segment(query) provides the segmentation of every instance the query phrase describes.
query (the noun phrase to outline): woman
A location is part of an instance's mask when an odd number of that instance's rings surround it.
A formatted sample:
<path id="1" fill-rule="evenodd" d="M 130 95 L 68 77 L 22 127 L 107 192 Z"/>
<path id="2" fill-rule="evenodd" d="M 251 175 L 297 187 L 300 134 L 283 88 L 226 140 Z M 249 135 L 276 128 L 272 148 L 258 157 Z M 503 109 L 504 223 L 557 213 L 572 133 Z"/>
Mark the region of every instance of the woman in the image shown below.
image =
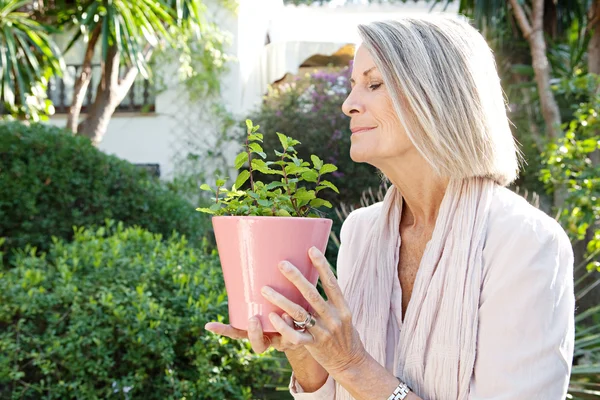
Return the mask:
<path id="1" fill-rule="evenodd" d="M 567 236 L 556 222 L 504 187 L 515 179 L 519 160 L 506 115 L 500 84 L 491 52 L 481 35 L 464 21 L 437 17 L 373 23 L 359 28 L 363 43 L 357 50 L 351 79 L 352 90 L 342 108 L 351 119 L 351 158 L 356 162 L 367 162 L 380 169 L 393 184 L 382 203 L 353 212 L 343 224 L 336 280 L 322 254 L 313 249 L 309 252 L 329 299 L 325 301 L 292 264 L 284 262 L 279 267 L 311 304 L 312 314 L 268 287 L 263 290 L 264 296 L 286 312 L 283 317 L 273 314 L 269 316 L 280 335 L 264 338 L 259 321 L 252 319 L 248 333 L 221 324 L 209 323 L 206 329 L 234 338 L 248 338 L 257 353 L 271 346 L 286 353 L 294 372 L 289 388 L 296 399 L 363 399 L 452 400 L 457 399 L 564 400 L 573 356 L 574 330 L 573 255 Z"/>

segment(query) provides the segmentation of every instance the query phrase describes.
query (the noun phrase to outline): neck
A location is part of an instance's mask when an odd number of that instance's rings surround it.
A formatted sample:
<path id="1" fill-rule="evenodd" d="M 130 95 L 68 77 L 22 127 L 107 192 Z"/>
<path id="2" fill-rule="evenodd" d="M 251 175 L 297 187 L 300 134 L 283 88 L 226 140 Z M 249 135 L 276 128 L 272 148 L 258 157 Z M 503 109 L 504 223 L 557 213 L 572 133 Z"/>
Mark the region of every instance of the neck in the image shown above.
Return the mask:
<path id="1" fill-rule="evenodd" d="M 378 167 L 400 192 L 403 198 L 402 226 L 409 227 L 425 228 L 434 226 L 449 180 L 438 176 L 428 163 L 419 155 L 414 155 L 392 160 Z"/>

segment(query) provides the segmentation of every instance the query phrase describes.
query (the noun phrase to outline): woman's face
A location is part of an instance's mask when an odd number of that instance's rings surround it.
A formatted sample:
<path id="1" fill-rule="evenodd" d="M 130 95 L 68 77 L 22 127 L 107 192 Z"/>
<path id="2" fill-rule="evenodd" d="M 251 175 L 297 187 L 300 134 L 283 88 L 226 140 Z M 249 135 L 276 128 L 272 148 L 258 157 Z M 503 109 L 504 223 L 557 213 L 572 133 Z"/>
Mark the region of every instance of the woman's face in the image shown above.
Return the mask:
<path id="1" fill-rule="evenodd" d="M 416 149 L 406 134 L 398 116 L 393 107 L 392 100 L 380 73 L 367 49 L 362 45 L 356 50 L 351 80 L 352 90 L 342 106 L 343 112 L 351 118 L 350 125 L 352 133 L 350 155 L 354 162 L 365 162 L 380 168 L 387 163 L 390 159 L 404 156 L 407 152 L 416 151 Z"/>

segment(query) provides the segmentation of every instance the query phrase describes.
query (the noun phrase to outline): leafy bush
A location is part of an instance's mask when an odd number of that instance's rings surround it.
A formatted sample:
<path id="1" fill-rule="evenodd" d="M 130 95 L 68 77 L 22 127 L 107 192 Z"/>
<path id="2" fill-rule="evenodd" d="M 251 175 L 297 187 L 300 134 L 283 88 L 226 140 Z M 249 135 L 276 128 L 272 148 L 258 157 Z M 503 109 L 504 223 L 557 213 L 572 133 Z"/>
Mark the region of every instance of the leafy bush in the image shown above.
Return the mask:
<path id="1" fill-rule="evenodd" d="M 575 268 L 575 285 L 578 314 L 576 318 L 576 328 L 574 360 L 569 391 L 572 399 L 597 398 L 600 385 L 600 349 L 597 344 L 600 333 L 600 307 L 597 300 L 600 283 L 600 135 L 600 117 L 598 113 L 600 109 L 600 94 L 596 90 L 600 82 L 599 76 L 581 75 L 561 81 L 556 89 L 558 93 L 574 100 L 573 118 L 565 125 L 565 136 L 549 144 L 545 156 L 545 167 L 541 173 L 541 179 L 549 191 L 566 190 L 567 196 L 559 215 L 561 223 L 571 238 L 574 245 L 583 240 L 587 251 Z"/>
<path id="2" fill-rule="evenodd" d="M 381 179 L 375 168 L 365 163 L 354 163 L 349 156 L 350 140 L 349 119 L 341 112 L 341 107 L 350 90 L 349 81 L 350 67 L 330 72 L 316 72 L 297 79 L 293 82 L 270 88 L 261 107 L 248 118 L 261 127 L 262 132 L 282 132 L 300 141 L 302 145 L 298 147 L 298 158 L 309 160 L 312 154 L 324 155 L 324 161 L 335 165 L 339 168 L 328 179 L 340 189 L 340 195 L 331 192 L 322 197 L 333 203 L 340 201 L 349 204 L 358 204 L 362 191 L 370 187 L 376 187 L 381 183 Z M 264 147 L 271 149 L 279 146 L 279 138 L 275 135 L 264 135 Z M 268 176 L 261 180 L 268 181 Z"/>
<path id="3" fill-rule="evenodd" d="M 149 177 L 145 171 L 117 157 L 104 154 L 93 146 L 88 139 L 74 136 L 58 128 L 40 124 L 28 126 L 20 123 L 2 123 L 0 127 L 0 219 L 0 237 L 7 237 L 2 251 L 24 247 L 27 243 L 46 251 L 51 242 L 51 235 L 67 239 L 73 237 L 73 226 L 85 226 L 102 224 L 106 218 L 122 221 L 127 225 L 137 225 L 168 237 L 175 230 L 187 236 L 192 243 L 200 241 L 208 222 L 206 218 L 197 213 L 191 205 L 179 196 L 170 192 L 163 184 Z"/>
<path id="4" fill-rule="evenodd" d="M 568 81 L 568 84 L 588 93 L 593 93 L 587 100 L 576 104 L 572 119 L 566 126 L 565 136 L 550 144 L 547 151 L 544 155 L 546 167 L 542 172 L 541 179 L 546 185 L 549 191 L 553 191 L 556 187 L 565 187 L 568 193 L 561 215 L 561 221 L 570 235 L 575 240 L 583 240 L 588 230 L 592 231 L 592 239 L 588 245 L 588 253 L 600 252 L 600 158 L 598 152 L 600 152 L 600 118 L 599 114 L 600 106 L 600 93 L 589 92 L 590 82 L 594 82 L 596 86 L 600 85 L 600 78 L 592 75 L 585 75 Z M 596 259 L 590 262 L 587 266 L 589 270 L 600 269 L 600 262 Z"/>
<path id="5" fill-rule="evenodd" d="M 261 388 L 271 384 L 273 373 L 278 367 L 271 358 L 252 355 L 249 344 L 205 333 L 202 326 L 209 321 L 222 321 L 227 313 L 226 295 L 217 255 L 189 247 L 186 240 L 176 235 L 164 242 L 160 236 L 138 228 L 128 228 L 110 223 L 97 229 L 77 229 L 73 243 L 55 241 L 47 256 L 18 254 L 13 268 L 0 270 L 0 399 L 102 399 L 106 398 L 157 399 L 243 399 L 258 398 L 251 394 L 250 386 Z"/>

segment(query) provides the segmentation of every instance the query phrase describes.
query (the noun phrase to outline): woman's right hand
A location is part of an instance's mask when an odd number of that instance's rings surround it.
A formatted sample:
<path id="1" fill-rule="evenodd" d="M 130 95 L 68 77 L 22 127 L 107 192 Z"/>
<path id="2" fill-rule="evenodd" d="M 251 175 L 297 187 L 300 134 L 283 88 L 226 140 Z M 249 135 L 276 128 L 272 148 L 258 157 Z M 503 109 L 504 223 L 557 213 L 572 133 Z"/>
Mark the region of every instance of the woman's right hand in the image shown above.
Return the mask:
<path id="1" fill-rule="evenodd" d="M 279 333 L 264 333 L 260 321 L 256 316 L 249 319 L 248 327 L 248 331 L 240 330 L 229 325 L 213 322 L 206 323 L 205 329 L 216 334 L 238 340 L 243 339 L 248 339 L 254 352 L 258 354 L 265 352 L 270 346 L 279 351 L 286 352 L 295 352 L 304 348 L 304 345 L 299 345 L 283 340 Z M 283 320 L 291 327 L 294 328 L 293 320 L 286 312 L 282 316 Z"/>

